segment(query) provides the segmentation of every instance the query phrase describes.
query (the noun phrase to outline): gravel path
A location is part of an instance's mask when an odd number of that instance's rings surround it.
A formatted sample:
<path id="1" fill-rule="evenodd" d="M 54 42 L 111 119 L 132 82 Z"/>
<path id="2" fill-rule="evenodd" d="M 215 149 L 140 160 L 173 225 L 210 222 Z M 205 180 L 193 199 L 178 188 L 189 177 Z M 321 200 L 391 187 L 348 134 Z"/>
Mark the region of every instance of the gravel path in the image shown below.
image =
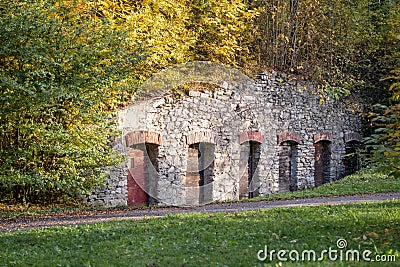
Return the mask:
<path id="1" fill-rule="evenodd" d="M 4 220 L 0 221 L 0 232 L 5 232 L 38 228 L 48 228 L 54 226 L 73 225 L 102 222 L 116 220 L 138 220 L 147 217 L 161 217 L 170 214 L 177 214 L 198 212 L 207 213 L 224 212 L 228 213 L 271 208 L 282 207 L 310 206 L 327 205 L 335 205 L 366 202 L 378 202 L 388 200 L 400 200 L 400 192 L 396 193 L 369 194 L 361 195 L 346 196 L 336 197 L 322 197 L 286 200 L 265 201 L 251 202 L 234 202 L 213 204 L 197 207 L 178 207 L 141 209 L 125 211 L 112 211 L 105 213 L 86 215 L 75 215 L 58 217 L 50 216 L 44 218 L 14 219 Z"/>

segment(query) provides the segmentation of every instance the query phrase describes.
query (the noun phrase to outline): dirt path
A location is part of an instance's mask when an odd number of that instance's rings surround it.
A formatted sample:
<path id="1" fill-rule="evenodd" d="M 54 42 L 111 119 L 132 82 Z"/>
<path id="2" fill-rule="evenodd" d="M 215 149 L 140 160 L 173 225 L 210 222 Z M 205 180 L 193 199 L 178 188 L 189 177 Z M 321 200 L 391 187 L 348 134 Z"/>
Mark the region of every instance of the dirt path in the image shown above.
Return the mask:
<path id="1" fill-rule="evenodd" d="M 197 207 L 183 207 L 155 208 L 119 211 L 99 212 L 96 214 L 85 215 L 55 216 L 42 217 L 38 218 L 18 219 L 14 218 L 0 221 L 0 232 L 5 232 L 38 228 L 46 228 L 54 226 L 74 225 L 101 222 L 116 220 L 138 220 L 147 217 L 161 217 L 170 214 L 177 214 L 197 212 L 207 213 L 224 212 L 228 213 L 271 208 L 282 207 L 310 206 L 327 205 L 335 205 L 366 202 L 378 202 L 388 200 L 400 200 L 400 192 L 396 193 L 370 194 L 361 195 L 334 197 L 322 197 L 286 200 L 247 202 L 236 202 L 213 204 Z"/>

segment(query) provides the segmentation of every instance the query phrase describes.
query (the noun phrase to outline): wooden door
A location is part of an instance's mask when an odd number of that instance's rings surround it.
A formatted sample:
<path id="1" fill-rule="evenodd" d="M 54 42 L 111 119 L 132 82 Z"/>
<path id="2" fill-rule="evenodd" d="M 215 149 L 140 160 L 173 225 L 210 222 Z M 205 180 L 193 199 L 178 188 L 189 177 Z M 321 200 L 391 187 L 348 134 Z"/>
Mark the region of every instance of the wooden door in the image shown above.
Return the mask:
<path id="1" fill-rule="evenodd" d="M 131 167 L 128 171 L 127 183 L 128 191 L 128 206 L 135 206 L 146 205 L 148 202 L 148 195 L 146 192 L 146 166 L 145 151 L 137 149 L 133 149 L 130 153 L 131 159 Z"/>

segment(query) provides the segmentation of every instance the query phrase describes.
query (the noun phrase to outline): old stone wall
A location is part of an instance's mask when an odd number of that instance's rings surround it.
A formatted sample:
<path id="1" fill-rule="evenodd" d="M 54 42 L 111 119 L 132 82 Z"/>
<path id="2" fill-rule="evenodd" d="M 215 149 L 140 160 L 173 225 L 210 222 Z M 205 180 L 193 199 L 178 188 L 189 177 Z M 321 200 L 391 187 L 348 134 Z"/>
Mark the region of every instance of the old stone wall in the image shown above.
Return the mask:
<path id="1" fill-rule="evenodd" d="M 84 203 L 88 203 L 95 206 L 107 206 L 111 207 L 120 206 L 127 206 L 127 182 L 128 168 L 125 166 L 117 166 L 108 169 L 109 175 L 104 186 L 99 187 L 94 189 L 92 193 L 87 197 L 84 198 Z"/>
<path id="2" fill-rule="evenodd" d="M 213 155 L 199 155 L 199 159 L 213 165 L 207 184 L 213 201 L 221 200 L 238 199 L 241 188 L 247 184 L 240 181 L 241 177 L 253 176 L 247 190 L 252 192 L 251 196 L 262 195 L 290 190 L 278 184 L 284 173 L 290 175 L 289 180 L 296 183 L 289 188 L 303 189 L 315 186 L 315 144 L 322 140 L 329 143 L 330 159 L 325 168 L 329 182 L 344 177 L 345 169 L 343 162 L 347 138 L 359 138 L 361 131 L 361 124 L 358 114 L 348 110 L 342 102 L 326 101 L 320 104 L 320 97 L 313 93 L 314 88 L 310 84 L 288 80 L 286 76 L 274 73 L 262 73 L 254 84 L 225 85 L 214 91 L 189 91 L 188 95 L 178 98 L 171 94 L 147 101 L 134 104 L 127 109 L 121 112 L 122 143 L 126 148 L 126 155 L 139 143 L 157 144 L 157 171 L 156 184 L 151 197 L 164 204 L 183 205 L 187 204 L 193 185 L 188 188 L 186 179 L 198 171 L 192 161 L 194 144 L 213 144 Z M 90 203 L 112 206 L 127 203 L 127 170 L 131 161 L 127 160 L 126 164 L 110 171 L 110 178 L 106 187 L 96 189 L 88 199 Z M 257 165 L 248 161 L 252 144 L 259 144 L 258 148 Z M 291 146 L 283 153 L 283 146 Z M 282 154 L 290 158 L 282 159 Z M 285 171 L 281 168 L 292 168 Z M 253 169 L 251 174 L 249 168 Z"/>

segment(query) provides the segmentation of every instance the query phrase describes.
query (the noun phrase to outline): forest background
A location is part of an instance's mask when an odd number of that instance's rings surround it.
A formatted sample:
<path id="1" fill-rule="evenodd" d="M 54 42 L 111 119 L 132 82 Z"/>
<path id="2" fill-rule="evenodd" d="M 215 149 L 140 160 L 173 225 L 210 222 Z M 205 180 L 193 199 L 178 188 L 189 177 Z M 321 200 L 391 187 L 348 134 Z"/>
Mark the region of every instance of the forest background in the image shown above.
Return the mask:
<path id="1" fill-rule="evenodd" d="M 287 74 L 289 78 L 312 81 L 323 99 L 362 103 L 366 127 L 365 137 L 364 163 L 375 165 L 393 175 L 400 174 L 400 0 L 220 0 L 141 0 L 53 1 L 49 0 L 19 1 L 1 0 L 0 7 L 0 199 L 4 203 L 52 202 L 75 197 L 87 193 L 104 180 L 104 168 L 121 160 L 113 152 L 109 144 L 115 134 L 115 112 L 129 103 L 140 85 L 153 74 L 169 66 L 192 61 L 213 61 L 236 68 L 252 77 L 262 71 L 273 69 Z"/>

